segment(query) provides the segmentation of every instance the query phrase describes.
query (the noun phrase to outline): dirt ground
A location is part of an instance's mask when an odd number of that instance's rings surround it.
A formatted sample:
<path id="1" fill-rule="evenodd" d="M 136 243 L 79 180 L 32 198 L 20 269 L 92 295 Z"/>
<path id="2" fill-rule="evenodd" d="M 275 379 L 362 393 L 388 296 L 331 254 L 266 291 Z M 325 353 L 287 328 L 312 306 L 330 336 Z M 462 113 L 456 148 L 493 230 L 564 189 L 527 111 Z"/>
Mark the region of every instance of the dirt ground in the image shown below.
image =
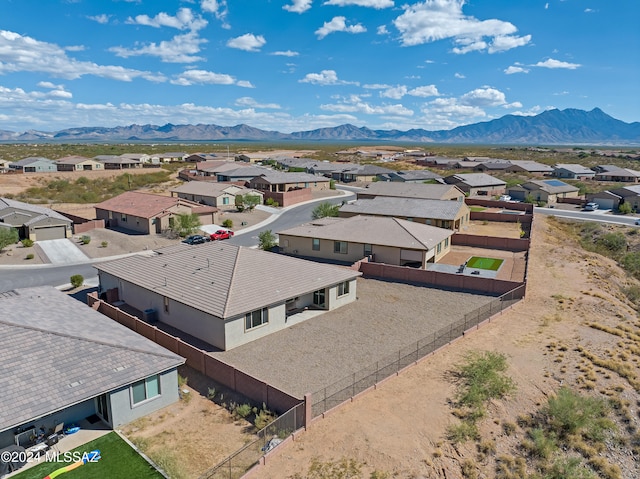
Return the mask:
<path id="1" fill-rule="evenodd" d="M 294 441 L 276 450 L 251 477 L 265 479 L 293 478 L 295 474 L 305 473 L 314 459 L 323 463 L 336 463 L 346 458 L 355 460 L 362 468 L 363 478 L 377 470 L 378 477 L 425 478 L 462 478 L 461 465 L 464 460 L 471 460 L 478 478 L 495 477 L 496 458 L 502 455 L 521 456 L 516 444 L 522 439 L 522 431 L 507 437 L 501 426 L 506 421 L 515 423 L 520 415 L 534 412 L 562 384 L 598 394 L 609 394 L 615 389 L 630 408 L 632 426 L 638 427 L 639 394 L 624 378 L 609 370 L 597 368 L 595 384 L 588 385 L 583 373 L 584 360 L 576 349 L 581 346 L 593 353 L 603 355 L 617 348 L 619 337 L 588 326 L 587 322 L 613 327 L 618 324 L 637 327 L 637 313 L 623 297 L 619 288 L 631 281 L 613 262 L 598 255 L 586 252 L 558 231 L 553 220 L 536 216 L 531 254 L 527 299 L 476 332 L 467 336 L 325 418 L 318 420 Z M 484 441 L 495 441 L 496 452 L 479 460 L 478 444 L 470 442 L 454 446 L 445 440 L 446 428 L 458 421 L 452 413 L 451 402 L 455 395 L 455 386 L 451 379 L 452 365 L 459 364 L 468 351 L 489 350 L 504 353 L 508 358 L 510 375 L 517 384 L 517 392 L 511 399 L 492 402 L 480 429 Z M 640 477 L 637 459 L 623 444 L 608 441 L 603 457 L 621 468 L 621 478 Z M 638 357 L 627 363 L 638 375 Z"/>

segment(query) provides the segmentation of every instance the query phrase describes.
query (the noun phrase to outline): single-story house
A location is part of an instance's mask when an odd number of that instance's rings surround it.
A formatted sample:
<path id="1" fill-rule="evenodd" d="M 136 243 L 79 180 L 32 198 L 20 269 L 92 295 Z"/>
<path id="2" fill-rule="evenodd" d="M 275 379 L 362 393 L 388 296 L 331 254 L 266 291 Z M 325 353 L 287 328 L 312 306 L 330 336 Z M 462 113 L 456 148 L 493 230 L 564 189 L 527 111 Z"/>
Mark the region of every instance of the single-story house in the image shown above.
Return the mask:
<path id="1" fill-rule="evenodd" d="M 216 207 L 218 208 L 231 207 L 235 208 L 235 199 L 236 195 L 257 195 L 260 199 L 260 204 L 263 204 L 264 195 L 259 191 L 233 184 L 225 183 L 198 181 L 191 181 L 184 184 L 171 190 L 171 196 L 180 198 L 198 203 Z"/>
<path id="2" fill-rule="evenodd" d="M 153 156 L 148 154 L 142 153 L 125 153 L 120 155 L 121 158 L 126 159 L 134 160 L 144 164 L 145 163 L 156 164 L 160 164 L 159 158 L 155 155 Z"/>
<path id="3" fill-rule="evenodd" d="M 167 152 L 165 153 L 161 153 L 157 155 L 161 163 L 180 162 L 185 161 L 184 159 L 189 155 L 184 152 Z"/>
<path id="4" fill-rule="evenodd" d="M 379 175 L 392 173 L 395 170 L 392 170 L 374 165 L 367 164 L 365 165 L 358 165 L 339 171 L 333 171 L 331 175 L 332 179 L 344 183 L 359 181 L 364 182 L 371 182 L 375 181 L 377 176 Z"/>
<path id="5" fill-rule="evenodd" d="M 3 160 L 5 159 L 0 158 L 0 173 L 10 171 L 10 167 L 9 166 L 12 162 L 8 160 Z"/>
<path id="6" fill-rule="evenodd" d="M 559 198 L 577 198 L 579 195 L 579 188 L 568 184 L 556 179 L 550 180 L 533 180 L 511 187 L 507 188 L 506 193 L 514 199 L 523 201 L 530 195 L 537 201 L 541 201 L 547 203 L 556 203 Z"/>
<path id="7" fill-rule="evenodd" d="M 250 166 L 246 164 L 248 166 L 239 166 L 235 162 L 236 168 L 223 170 L 217 169 L 215 175 L 218 182 L 229 182 L 244 181 L 248 182 L 254 178 L 271 171 L 270 169 L 258 166 Z"/>
<path id="8" fill-rule="evenodd" d="M 57 171 L 91 171 L 96 170 L 101 171 L 104 169 L 104 165 L 100 162 L 96 160 L 80 156 L 68 156 L 56 160 L 57 167 Z"/>
<path id="9" fill-rule="evenodd" d="M 459 161 L 458 159 L 446 157 L 436 156 L 428 156 L 424 158 L 419 158 L 415 160 L 416 165 L 427 166 L 442 169 L 449 169 L 454 167 L 455 163 Z"/>
<path id="10" fill-rule="evenodd" d="M 361 274 L 351 269 L 308 261 L 226 243 L 211 242 L 194 246 L 182 244 L 158 250 L 155 256 L 135 255 L 113 261 L 98 263 L 99 291 L 108 301 L 117 300 L 141 311 L 153 310 L 158 320 L 223 350 L 228 350 L 286 328 L 309 317 L 308 310 L 329 311 L 356 300 L 356 278 Z"/>
<path id="11" fill-rule="evenodd" d="M 314 191 L 327 190 L 330 186 L 330 180 L 327 178 L 300 172 L 278 172 L 269 170 L 253 178 L 249 182 L 249 187 L 259 191 L 282 192 L 304 188 L 308 188 Z"/>
<path id="12" fill-rule="evenodd" d="M 26 173 L 54 172 L 58 171 L 55 161 L 41 157 L 28 157 L 9 164 L 9 168 L 12 170 L 17 170 Z"/>
<path id="13" fill-rule="evenodd" d="M 315 258 L 340 262 L 353 263 L 366 257 L 376 262 L 402 266 L 414 266 L 425 269 L 427 264 L 435 262 L 450 251 L 450 241 L 453 231 L 391 217 L 355 216 L 348 218 L 324 218 L 286 230 L 278 232 L 281 253 L 310 258 Z"/>
<path id="14" fill-rule="evenodd" d="M 214 153 L 192 153 L 194 154 L 187 155 L 184 159 L 184 161 L 189 162 L 195 162 L 214 161 L 220 158 Z"/>
<path id="15" fill-rule="evenodd" d="M 458 231 L 469 223 L 470 208 L 462 201 L 439 200 L 415 198 L 387 197 L 376 197 L 369 199 L 360 199 L 342 205 L 339 210 L 339 216 L 345 218 L 360 215 L 401 218 L 405 220 Z"/>
<path id="16" fill-rule="evenodd" d="M 402 171 L 396 171 L 389 173 L 377 175 L 378 181 L 405 182 L 403 183 L 422 183 L 426 181 L 442 179 L 442 176 L 427 170 L 404 170 Z"/>
<path id="17" fill-rule="evenodd" d="M 513 165 L 507 161 L 495 161 L 493 162 L 479 163 L 479 164 L 467 162 L 460 162 L 456 165 L 460 168 L 471 168 L 475 172 L 486 172 L 499 171 L 503 172 Z"/>
<path id="18" fill-rule="evenodd" d="M 587 179 L 593 179 L 595 175 L 595 171 L 582 165 L 578 164 L 556 164 L 553 171 L 553 176 L 559 178 L 574 179 L 578 180 Z"/>
<path id="19" fill-rule="evenodd" d="M 325 176 L 332 179 L 334 174 L 338 175 L 346 170 L 350 170 L 359 166 L 358 164 L 352 163 L 331 162 L 327 161 L 319 162 L 307 168 L 308 172 L 312 174 L 321 176 Z"/>
<path id="20" fill-rule="evenodd" d="M 609 207 L 605 209 L 611 209 L 618 208 L 622 204 L 629 204 L 633 210 L 636 212 L 640 211 L 640 185 L 634 185 L 608 190 L 611 200 L 614 201 L 610 204 L 602 199 L 606 198 L 602 195 L 597 199 L 591 199 L 588 201 L 598 203 L 604 210 L 606 205 Z M 615 198 L 619 198 L 619 199 L 616 205 Z"/>
<path id="21" fill-rule="evenodd" d="M 0 198 L 0 224 L 12 227 L 17 229 L 21 239 L 30 239 L 34 241 L 42 241 L 46 240 L 70 238 L 72 235 L 72 221 L 61 214 L 45 207 L 30 204 L 7 198 Z"/>
<path id="22" fill-rule="evenodd" d="M 0 417 L 0 448 L 13 444 L 27 447 L 33 443 L 32 438 L 41 427 L 46 431 L 52 430 L 58 425 L 70 426 L 96 414 L 110 428 L 116 428 L 178 401 L 178 382 L 177 367 L 186 362 L 183 358 L 121 325 L 80 302 L 50 286 L 41 286 L 11 290 L 0 294 L 0 381 L 2 385 L 2 413 Z"/>
<path id="23" fill-rule="evenodd" d="M 590 202 L 598 204 L 599 208 L 609 210 L 609 209 L 614 210 L 619 208 L 619 206 L 623 201 L 623 197 L 610 191 L 606 190 L 601 192 L 595 193 L 590 193 L 586 194 L 586 202 Z"/>
<path id="24" fill-rule="evenodd" d="M 308 173 L 314 174 L 313 169 L 315 167 L 322 162 L 316 160 L 312 160 L 307 158 L 301 158 L 281 157 L 274 160 L 276 167 L 286 170 L 295 169 L 304 169 Z M 326 161 L 323 163 L 327 164 L 330 162 Z"/>
<path id="25" fill-rule="evenodd" d="M 505 171 L 509 173 L 526 173 L 534 175 L 551 175 L 555 169 L 553 167 L 534 161 L 527 161 L 511 160 L 508 166 Z"/>
<path id="26" fill-rule="evenodd" d="M 504 194 L 506 186 L 506 182 L 484 173 L 470 173 L 466 174 L 456 174 L 445 177 L 444 181 L 448 184 L 454 185 L 470 196 L 498 196 Z"/>
<path id="27" fill-rule="evenodd" d="M 117 227 L 143 234 L 160 233 L 170 228 L 175 220 L 175 216 L 179 214 L 197 214 L 201 224 L 216 224 L 218 208 L 210 206 L 204 206 L 194 202 L 175 197 L 171 197 L 133 191 L 129 191 L 94 206 L 97 220 L 105 220 L 106 227 L 111 228 Z"/>
<path id="28" fill-rule="evenodd" d="M 385 197 L 399 197 L 410 198 L 433 199 L 443 200 L 464 201 L 464 192 L 454 185 L 442 184 L 406 183 L 392 182 L 375 182 L 362 189 L 357 192 L 357 199 L 362 199 L 373 198 L 378 196 Z"/>
<path id="29" fill-rule="evenodd" d="M 217 177 L 217 173 L 226 171 L 235 170 L 244 167 L 250 166 L 241 162 L 236 162 L 233 160 L 218 160 L 209 160 L 202 162 L 197 162 L 195 166 L 197 174 L 203 176 L 208 176 Z"/>
<path id="30" fill-rule="evenodd" d="M 614 165 L 598 165 L 596 168 L 596 173 L 594 176 L 594 180 L 617 182 L 629 182 L 636 183 L 640 181 L 640 171 L 618 167 Z"/>
<path id="31" fill-rule="evenodd" d="M 99 155 L 93 158 L 103 164 L 105 169 L 127 169 L 142 168 L 143 166 L 141 162 L 137 160 L 132 158 L 114 155 Z"/>

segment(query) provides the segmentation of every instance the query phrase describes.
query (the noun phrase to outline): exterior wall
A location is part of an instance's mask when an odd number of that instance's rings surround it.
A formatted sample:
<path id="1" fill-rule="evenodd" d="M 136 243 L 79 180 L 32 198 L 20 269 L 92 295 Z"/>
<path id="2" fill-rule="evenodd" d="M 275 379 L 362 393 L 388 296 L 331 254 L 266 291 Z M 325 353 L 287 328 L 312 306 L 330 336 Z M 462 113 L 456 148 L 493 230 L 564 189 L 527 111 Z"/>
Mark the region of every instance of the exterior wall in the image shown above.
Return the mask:
<path id="1" fill-rule="evenodd" d="M 245 331 L 245 314 L 225 321 L 226 350 L 228 350 L 246 343 L 266 336 L 287 327 L 286 320 L 286 308 L 284 303 L 268 307 L 268 323 L 262 325 Z"/>
<path id="2" fill-rule="evenodd" d="M 235 206 L 235 196 L 228 193 L 224 193 L 218 196 L 201 195 L 181 192 L 178 192 L 173 195 L 183 199 L 210 206 L 216 207 L 231 206 Z M 224 203 L 224 198 L 228 198 L 228 203 L 226 206 Z"/>
<path id="3" fill-rule="evenodd" d="M 264 192 L 286 192 L 293 189 L 309 188 L 314 191 L 329 190 L 330 181 L 318 181 L 296 182 L 277 184 L 273 184 L 266 182 L 264 182 L 254 178 L 250 183 L 250 188 L 252 188 Z"/>
<path id="4" fill-rule="evenodd" d="M 166 372 L 160 374 L 160 395 L 137 404 L 133 405 L 131 394 L 131 385 L 127 386 L 110 393 L 108 402 L 109 408 L 111 426 L 115 428 L 151 413 L 159 409 L 175 403 L 179 399 L 178 392 L 177 370 L 175 368 Z"/>
<path id="5" fill-rule="evenodd" d="M 473 187 L 468 187 L 462 188 L 462 185 L 455 185 L 466 191 L 468 191 L 470 196 L 497 196 L 501 195 L 505 193 L 506 186 L 495 186 Z"/>
<path id="6" fill-rule="evenodd" d="M 327 297 L 328 299 L 328 309 L 332 310 L 350 303 L 356 300 L 357 296 L 357 281 L 358 280 L 354 279 L 349 282 L 349 293 L 338 297 L 338 289 L 337 284 L 329 289 Z"/>
<path id="7" fill-rule="evenodd" d="M 206 313 L 195 309 L 185 304 L 169 299 L 168 312 L 165 311 L 163 295 L 124 281 L 103 272 L 99 272 L 101 292 L 114 288 L 118 288 L 119 294 L 119 299 L 141 311 L 152 309 L 156 311 L 158 320 L 176 328 L 204 341 L 222 350 L 226 349 L 225 338 L 225 326 L 224 321 Z M 172 278 L 166 278 L 170 284 Z"/>

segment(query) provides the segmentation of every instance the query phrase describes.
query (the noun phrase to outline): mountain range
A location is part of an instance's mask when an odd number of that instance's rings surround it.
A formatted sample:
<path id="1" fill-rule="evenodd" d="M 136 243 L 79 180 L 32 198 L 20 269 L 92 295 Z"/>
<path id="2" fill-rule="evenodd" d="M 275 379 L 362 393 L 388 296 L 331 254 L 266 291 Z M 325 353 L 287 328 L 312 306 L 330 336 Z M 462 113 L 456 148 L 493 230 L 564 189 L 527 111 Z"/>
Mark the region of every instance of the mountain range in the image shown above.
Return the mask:
<path id="1" fill-rule="evenodd" d="M 576 109 L 548 110 L 535 116 L 507 115 L 494 120 L 461 126 L 450 130 L 429 131 L 424 129 L 398 130 L 374 130 L 349 124 L 306 131 L 287 133 L 259 129 L 243 124 L 230 127 L 204 124 L 188 125 L 133 125 L 110 128 L 104 127 L 79 127 L 50 132 L 30 130 L 21 133 L 0 130 L 0 141 L 11 142 L 61 142 L 90 141 L 94 142 L 139 141 L 315 141 L 337 142 L 348 141 L 408 142 L 455 144 L 568 145 L 640 145 L 640 122 L 627 123 L 610 116 L 597 107 L 590 111 Z"/>

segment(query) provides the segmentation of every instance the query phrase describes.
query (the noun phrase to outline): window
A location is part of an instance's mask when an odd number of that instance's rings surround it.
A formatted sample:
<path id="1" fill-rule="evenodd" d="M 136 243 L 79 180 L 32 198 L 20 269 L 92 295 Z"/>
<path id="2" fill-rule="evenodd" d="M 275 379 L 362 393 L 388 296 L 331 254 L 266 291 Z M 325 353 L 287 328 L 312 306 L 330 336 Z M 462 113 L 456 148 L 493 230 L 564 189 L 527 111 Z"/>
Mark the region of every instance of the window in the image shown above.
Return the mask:
<path id="1" fill-rule="evenodd" d="M 441 251 L 442 247 L 442 243 L 438 243 L 437 248 L 437 253 L 438 255 Z"/>
<path id="2" fill-rule="evenodd" d="M 406 220 L 407 221 L 413 222 L 414 220 L 414 218 L 412 217 L 407 217 Z"/>
<path id="3" fill-rule="evenodd" d="M 341 282 L 338 286 L 337 291 L 337 296 L 340 297 L 349 294 L 349 282 L 347 281 L 342 283 Z"/>
<path id="4" fill-rule="evenodd" d="M 334 244 L 334 253 L 346 254 L 347 252 L 347 242 L 341 241 L 335 241 Z"/>
<path id="5" fill-rule="evenodd" d="M 364 244 L 364 256 L 368 256 L 372 255 L 372 245 L 370 244 Z"/>
<path id="6" fill-rule="evenodd" d="M 132 403 L 135 405 L 160 395 L 160 382 L 158 374 L 132 384 L 131 391 Z"/>
<path id="7" fill-rule="evenodd" d="M 312 250 L 315 251 L 319 251 L 320 249 L 320 239 L 316 238 L 313 238 L 312 241 Z"/>
<path id="8" fill-rule="evenodd" d="M 245 330 L 249 330 L 262 325 L 268 323 L 268 308 L 263 308 L 251 312 L 246 314 L 245 321 Z"/>
<path id="9" fill-rule="evenodd" d="M 223 205 L 229 205 L 229 197 L 223 197 L 223 202 L 222 200 Z"/>
<path id="10" fill-rule="evenodd" d="M 445 247 L 446 249 L 449 245 L 449 238 L 445 238 Z"/>
<path id="11" fill-rule="evenodd" d="M 325 289 L 321 289 L 321 290 L 314 291 L 313 296 L 313 304 L 319 306 L 323 306 L 324 308 L 325 302 Z"/>
<path id="12" fill-rule="evenodd" d="M 121 214 L 121 220 L 122 222 L 126 222 L 127 220 L 127 216 L 125 214 Z"/>

